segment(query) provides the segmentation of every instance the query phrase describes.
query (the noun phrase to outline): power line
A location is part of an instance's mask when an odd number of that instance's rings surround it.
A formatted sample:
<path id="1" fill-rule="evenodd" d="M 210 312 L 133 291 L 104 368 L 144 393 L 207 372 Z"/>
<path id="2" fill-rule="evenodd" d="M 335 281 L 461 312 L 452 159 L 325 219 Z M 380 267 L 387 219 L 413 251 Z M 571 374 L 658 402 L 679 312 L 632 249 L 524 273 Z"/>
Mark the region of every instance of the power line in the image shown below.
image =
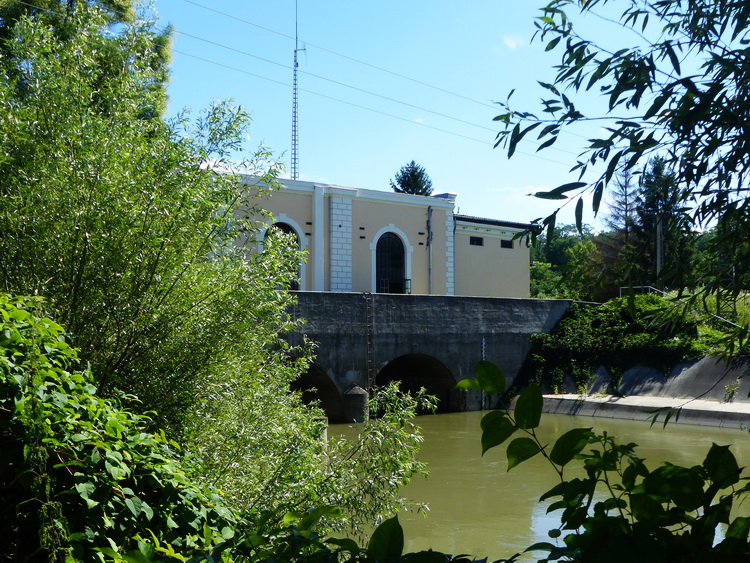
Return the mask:
<path id="1" fill-rule="evenodd" d="M 423 123 L 418 122 L 379 110 L 357 104 L 307 89 L 301 88 L 300 91 L 304 92 L 339 103 L 391 118 L 437 131 L 446 134 L 476 142 L 491 147 L 494 143 L 484 140 L 479 139 Z M 293 87 L 290 84 L 254 73 L 235 67 L 196 55 L 175 49 L 173 49 L 174 52 L 186 56 L 217 66 L 236 72 L 271 82 L 289 88 Z M 571 164 L 543 157 L 536 154 L 516 150 L 516 153 L 521 154 L 556 164 L 568 166 Z"/>
<path id="2" fill-rule="evenodd" d="M 404 106 L 468 125 L 489 131 L 495 132 L 495 129 L 474 123 L 442 113 L 409 103 L 362 88 L 358 87 L 306 71 L 299 71 L 303 74 L 339 86 L 363 93 Z M 293 68 L 285 64 L 274 61 L 215 41 L 206 39 L 195 35 L 177 30 L 177 33 L 218 47 L 286 69 L 293 70 Z"/>
<path id="3" fill-rule="evenodd" d="M 494 104 L 489 103 L 474 99 L 469 97 L 413 78 L 355 58 L 306 41 L 305 44 L 320 50 L 351 61 L 397 77 L 458 98 L 477 104 L 496 109 Z M 192 0 L 182 0 L 185 2 L 226 17 L 288 39 L 294 40 L 295 38 L 281 32 L 260 25 L 250 21 L 199 3 Z"/>
<path id="4" fill-rule="evenodd" d="M 405 118 L 306 89 L 302 91 L 346 105 L 437 131 L 443 133 L 487 145 L 492 145 L 493 143 Z M 483 126 L 379 94 L 324 77 L 303 71 L 304 74 L 344 87 L 448 119 L 495 133 L 495 129 Z M 490 107 L 494 106 L 428 84 L 327 49 L 312 45 L 319 49 L 393 75 L 464 99 L 476 103 Z M 289 66 L 235 48 L 182 31 L 172 28 L 175 32 L 194 39 L 284 68 L 289 69 Z M 234 71 L 289 87 L 286 83 L 240 69 L 203 57 L 198 56 L 172 48 L 174 52 Z M 292 39 L 296 39 L 282 33 L 203 5 L 190 0 L 183 1 L 278 35 Z M 565 166 L 570 164 L 543 157 L 537 154 L 516 150 L 516 153 Z M 50 13 L 57 13 L 50 9 L 45 8 L 20 0 L 16 0 L 19 4 Z M 554 147 L 549 148 L 570 154 L 576 154 Z"/>
<path id="5" fill-rule="evenodd" d="M 263 30 L 295 41 L 295 63 L 293 67 L 250 53 L 246 51 L 173 28 L 172 31 L 193 39 L 283 68 L 293 70 L 296 79 L 297 66 L 296 57 L 298 39 L 239 17 L 201 4 L 192 0 L 182 0 L 185 2 Z M 372 96 L 446 119 L 495 133 L 496 129 L 474 123 L 377 93 L 312 73 L 300 70 L 305 75 Z M 494 105 L 488 104 L 441 88 L 354 58 L 313 44 L 308 44 L 318 49 L 352 61 L 453 96 L 478 104 L 495 109 Z M 432 126 L 428 126 L 411 120 L 396 117 L 391 114 L 368 108 L 326 96 L 307 90 L 302 90 L 336 101 L 413 123 L 426 126 L 439 131 L 484 143 L 476 139 Z M 173 49 L 173 51 L 240 72 L 260 78 L 264 77 L 250 73 L 219 63 Z M 296 120 L 293 118 L 292 161 L 293 169 L 296 155 L 295 144 Z M 50 9 L 40 7 L 21 0 L 15 0 L 19 3 L 37 9 L 53 13 Z M 549 149 L 576 156 L 576 153 L 553 146 Z M 561 164 L 556 161 L 535 155 L 516 151 L 522 154 Z M 585 138 L 580 135 L 566 131 L 565 133 Z M 525 141 L 534 145 L 529 139 Z M 168 29 L 164 26 L 162 30 Z"/>
<path id="6" fill-rule="evenodd" d="M 470 122 L 405 102 L 364 89 L 301 70 L 303 74 L 395 103 L 484 130 L 495 132 L 495 129 Z M 477 104 L 496 109 L 495 105 L 486 103 L 409 77 L 314 44 L 308 44 L 315 48 L 334 55 L 403 79 Z M 298 43 L 298 39 L 273 29 L 265 27 L 245 19 L 210 7 L 191 0 L 182 0 L 185 2 L 234 20 L 295 41 L 295 65 L 293 69 L 296 75 L 297 68 L 296 61 L 296 47 Z M 172 28 L 176 33 L 274 65 L 290 70 L 289 66 L 263 57 L 186 32 Z M 57 13 L 50 9 L 45 8 L 20 0 L 15 1 L 20 4 L 49 13 Z M 201 58 L 183 52 L 183 54 L 240 72 L 245 72 L 210 60 Z M 576 153 L 552 146 L 552 150 L 577 156 Z M 561 164 L 556 161 L 527 153 L 516 151 L 522 154 Z M 563 133 L 583 138 L 587 137 L 568 131 L 563 131 Z M 438 128 L 430 127 L 437 130 L 471 139 L 465 136 L 448 132 Z M 336 100 L 357 107 L 361 107 L 340 100 Z M 245 73 L 260 78 L 264 77 L 250 73 Z M 294 147 L 294 123 L 293 125 L 293 149 Z M 391 115 L 383 112 L 377 112 L 386 115 Z M 168 29 L 163 26 L 162 31 Z M 173 52 L 180 52 L 174 48 Z M 314 94 L 321 95 L 314 92 L 307 91 Z M 534 144 L 531 140 L 525 141 Z M 412 123 L 416 122 L 403 119 Z"/>
<path id="7" fill-rule="evenodd" d="M 497 109 L 496 104 L 489 103 L 472 98 L 413 78 L 367 62 L 333 50 L 311 43 L 305 41 L 305 45 L 333 55 L 402 79 L 479 105 L 493 109 Z M 184 0 L 182 1 L 253 27 L 292 40 L 296 40 L 296 38 L 283 33 L 229 13 L 213 8 L 192 0 Z M 562 131 L 562 133 L 585 139 L 588 137 L 569 131 Z M 570 152 L 560 149 L 555 149 L 564 152 Z M 318 77 L 324 80 L 331 80 L 326 78 Z M 483 127 L 473 124 L 471 124 L 478 127 Z"/>
<path id="8" fill-rule="evenodd" d="M 343 87 L 407 107 L 460 123 L 495 133 L 496 129 L 474 123 L 439 112 L 432 110 L 364 89 L 322 76 L 304 71 L 300 71 L 302 74 L 328 82 L 335 85 Z M 296 67 L 289 67 L 288 65 L 281 63 L 211 40 L 200 37 L 180 30 L 176 30 L 177 33 L 220 48 L 224 49 L 289 70 L 297 71 Z M 577 156 L 576 153 L 555 147 L 550 147 L 552 150 Z M 215 63 L 221 66 L 227 66 L 220 63 Z M 191 3 L 191 0 L 182 0 Z M 214 62 L 207 59 L 203 59 L 209 62 Z M 532 140 L 528 142 L 533 144 Z"/>

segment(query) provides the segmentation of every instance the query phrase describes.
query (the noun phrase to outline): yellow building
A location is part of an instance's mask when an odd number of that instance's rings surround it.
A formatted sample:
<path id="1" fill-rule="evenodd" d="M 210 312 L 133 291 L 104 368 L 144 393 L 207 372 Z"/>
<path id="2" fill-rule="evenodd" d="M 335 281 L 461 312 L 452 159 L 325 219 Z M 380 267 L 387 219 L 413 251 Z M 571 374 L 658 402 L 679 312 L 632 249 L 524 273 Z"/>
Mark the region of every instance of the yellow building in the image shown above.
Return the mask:
<path id="1" fill-rule="evenodd" d="M 260 205 L 274 216 L 276 227 L 295 235 L 308 260 L 300 264 L 298 289 L 312 291 L 401 293 L 529 298 L 529 249 L 522 240 L 512 240 L 514 235 L 527 228 L 527 224 L 465 216 L 454 213 L 456 194 L 446 193 L 428 197 L 281 179 L 282 187 Z M 242 181 L 249 186 L 257 184 L 258 178 L 247 176 Z"/>

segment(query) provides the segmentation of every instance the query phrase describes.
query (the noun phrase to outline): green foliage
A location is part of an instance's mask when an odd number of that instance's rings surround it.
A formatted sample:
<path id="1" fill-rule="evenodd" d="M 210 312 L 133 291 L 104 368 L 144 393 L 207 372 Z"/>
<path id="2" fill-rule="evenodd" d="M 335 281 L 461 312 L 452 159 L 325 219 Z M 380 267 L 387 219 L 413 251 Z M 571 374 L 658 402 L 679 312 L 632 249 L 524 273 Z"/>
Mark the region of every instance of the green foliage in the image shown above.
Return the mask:
<path id="1" fill-rule="evenodd" d="M 199 435 L 195 447 L 205 460 L 203 470 L 205 482 L 223 491 L 233 504 L 246 511 L 262 510 L 265 519 L 278 522 L 286 512 L 309 506 L 337 506 L 342 512 L 334 519 L 324 518 L 319 528 L 325 531 L 344 531 L 352 537 L 364 537 L 362 529 L 379 524 L 384 517 L 410 505 L 399 494 L 399 489 L 416 476 L 426 475 L 425 464 L 416 458 L 423 438 L 413 420 L 418 413 L 434 409 L 434 399 L 420 394 L 416 396 L 400 391 L 396 382 L 374 390 L 369 400 L 370 418 L 357 428 L 355 436 L 330 437 L 324 443 L 325 423 L 320 417 L 310 425 L 308 416 L 295 416 L 265 412 L 278 395 L 271 380 L 251 392 L 244 390 L 237 394 L 237 404 L 229 403 L 226 413 L 213 413 L 219 422 L 207 425 L 211 435 Z M 279 410 L 290 408 L 276 399 Z M 281 418 L 283 426 L 274 421 Z"/>
<path id="2" fill-rule="evenodd" d="M 42 295 L 97 379 L 98 396 L 116 398 L 123 392 L 140 397 L 127 408 L 147 416 L 171 438 L 178 437 L 202 461 L 195 466 L 204 484 L 225 492 L 225 504 L 250 512 L 254 521 L 261 514 L 277 525 L 285 511 L 334 501 L 350 509 L 346 526 L 360 527 L 394 511 L 398 484 L 422 468 L 414 461 L 419 439 L 402 431 L 411 415 L 406 399 L 394 400 L 390 411 L 358 445 L 368 452 L 355 463 L 336 465 L 332 452 L 322 447 L 320 411 L 306 406 L 288 388 L 309 362 L 311 346 L 291 347 L 282 337 L 297 326 L 288 313 L 294 298 L 284 290 L 295 277 L 301 257 L 281 235 L 265 238 L 262 252 L 254 252 L 263 214 L 257 206 L 278 170 L 264 149 L 237 163 L 250 120 L 243 110 L 221 102 L 190 121 L 186 115 L 166 123 L 156 114 L 144 119 L 159 101 L 160 66 L 152 51 L 154 23 L 138 19 L 112 27 L 112 14 L 95 3 L 72 3 L 66 19 L 76 32 L 62 36 L 42 13 L 3 20 L 8 37 L 1 45 L 10 55 L 0 60 L 0 287 L 8 293 Z M 244 188 L 234 170 L 262 175 L 261 185 Z M 236 245 L 239 234 L 246 248 Z"/>
<path id="3" fill-rule="evenodd" d="M 530 252 L 532 261 L 537 261 L 551 264 L 557 268 L 564 267 L 567 263 L 567 259 L 566 255 L 567 251 L 578 243 L 588 239 L 592 234 L 590 227 L 584 224 L 582 232 L 579 233 L 575 225 L 564 224 L 554 227 L 549 238 L 542 239 L 538 239 L 531 245 Z"/>
<path id="4" fill-rule="evenodd" d="M 17 93 L 18 78 L 8 69 L 14 64 L 4 59 L 0 84 L 0 106 L 5 117 L 0 126 L 0 285 L 8 293 L 45 295 L 95 373 L 102 393 L 118 388 L 141 397 L 144 410 L 154 410 L 173 430 L 184 429 L 195 406 L 215 401 L 213 385 L 225 375 L 224 385 L 237 382 L 237 377 L 277 377 L 288 381 L 296 375 L 294 362 L 280 360 L 298 352 L 290 351 L 278 335 L 293 326 L 285 311 L 292 298 L 277 290 L 293 277 L 299 257 L 269 242 L 261 255 L 249 257 L 234 244 L 239 229 L 251 239 L 257 231 L 254 203 L 240 206 L 245 195 L 233 174 L 218 174 L 207 165 L 228 168 L 228 157 L 241 147 L 249 120 L 242 110 L 222 103 L 201 114 L 194 125 L 182 118 L 170 123 L 140 117 L 153 102 L 149 86 L 157 78 L 140 46 L 150 41 L 147 21 L 123 27 L 116 35 L 100 33 L 108 17 L 83 3 L 72 15 L 79 33 L 64 41 L 39 22 L 20 18 L 7 45 L 16 59 L 28 62 L 23 68 L 29 87 L 21 98 Z M 250 171 L 269 155 L 261 151 L 241 166 Z M 103 52 L 121 72 L 102 67 Z"/>
<path id="5" fill-rule="evenodd" d="M 191 477 L 192 465 L 179 446 L 155 430 L 151 418 L 131 412 L 132 397 L 102 399 L 97 396 L 89 371 L 71 371 L 78 363 L 76 351 L 68 344 L 61 326 L 42 316 L 40 299 L 19 299 L 0 294 L 0 445 L 4 454 L 0 463 L 1 543 L 8 558 L 18 560 L 39 550 L 49 561 L 65 561 L 67 556 L 82 561 L 99 561 L 108 558 L 121 559 L 129 551 L 155 553 L 153 540 L 186 554 L 198 553 L 220 541 L 242 522 L 217 496 L 199 487 Z"/>
<path id="6" fill-rule="evenodd" d="M 99 398 L 89 370 L 73 371 L 80 361 L 60 325 L 44 317 L 40 298 L 13 298 L 0 293 L 0 446 L 3 452 L 0 469 L 0 541 L 9 560 L 20 560 L 31 553 L 50 561 L 117 561 L 198 560 L 245 561 L 290 560 L 371 560 L 367 552 L 401 556 L 404 535 L 396 519 L 387 520 L 373 535 L 366 551 L 351 540 L 323 539 L 313 528 L 331 528 L 343 511 L 322 503 L 321 497 L 296 498 L 298 505 L 318 503 L 318 508 L 279 513 L 278 498 L 261 495 L 245 518 L 240 517 L 230 502 L 198 478 L 201 460 L 156 429 L 152 418 L 130 411 L 136 400 L 133 396 Z M 384 479 L 403 485 L 411 474 L 424 468 L 411 457 L 410 445 L 421 441 L 409 422 L 419 404 L 392 385 L 374 399 L 381 412 L 380 422 L 364 427 L 370 438 L 357 441 L 357 448 L 369 448 L 371 452 L 349 451 L 346 459 L 335 458 L 343 443 L 334 444 L 327 492 L 339 487 L 352 487 L 355 497 L 339 490 L 338 497 L 353 506 L 354 501 L 372 505 L 368 514 L 375 515 L 398 508 Z M 360 465 L 356 472 L 334 468 L 337 463 Z M 386 455 L 394 458 L 373 466 L 373 458 Z M 375 478 L 363 488 L 356 481 L 366 481 Z M 319 434 L 315 439 L 320 449 L 322 438 Z M 396 425 L 402 433 L 391 432 Z"/>
<path id="7" fill-rule="evenodd" d="M 554 228 L 544 240 L 536 239 L 531 248 L 530 295 L 537 298 L 563 298 L 590 301 L 600 301 L 602 296 L 600 289 L 603 283 L 603 257 L 594 242 L 595 238 L 588 226 L 583 225 L 580 234 L 575 225 L 561 225 Z"/>
<path id="8" fill-rule="evenodd" d="M 395 182 L 391 180 L 390 185 L 395 192 L 417 195 L 429 196 L 432 192 L 432 182 L 424 168 L 413 161 L 401 167 L 401 168 L 394 178 Z"/>
<path id="9" fill-rule="evenodd" d="M 650 161 L 643 174 L 636 204 L 637 219 L 633 226 L 633 238 L 632 243 L 636 248 L 634 255 L 636 267 L 630 276 L 631 285 L 660 285 L 667 279 L 670 286 L 676 288 L 695 287 L 692 258 L 695 236 L 692 232 L 685 201 L 690 197 L 678 184 L 674 173 L 660 156 Z M 661 245 L 662 264 L 656 263 Z"/>
<path id="10" fill-rule="evenodd" d="M 692 224 L 706 226 L 716 222 L 721 227 L 710 249 L 722 258 L 700 288 L 704 293 L 724 295 L 731 299 L 742 290 L 734 276 L 735 269 L 749 263 L 750 201 L 747 197 L 748 147 L 743 120 L 736 118 L 750 111 L 748 66 L 740 63 L 749 56 L 750 17 L 745 1 L 663 0 L 648 3 L 624 0 L 548 0 L 536 22 L 536 38 L 550 51 L 560 54 L 554 79 L 538 82 L 544 91 L 540 112 L 512 109 L 509 97 L 496 121 L 502 125 L 496 145 L 503 145 L 511 157 L 521 140 L 535 131 L 542 150 L 552 146 L 563 131 L 574 133 L 578 125 L 597 122 L 599 134 L 585 134 L 588 140 L 571 169 L 577 180 L 537 195 L 549 199 L 577 198 L 576 215 L 579 226 L 584 195 L 591 195 L 593 214 L 599 213 L 603 196 L 620 174 L 646 169 L 654 157 L 661 157 L 666 168 L 675 172 L 676 186 L 670 193 L 677 207 L 685 207 Z M 598 41 L 578 34 L 577 21 L 596 17 Z M 533 237 L 543 229 L 554 230 L 555 213 L 529 232 Z M 667 269 L 679 279 L 684 262 L 678 261 Z M 601 96 L 603 104 L 590 103 L 590 95 Z M 740 327 L 736 336 L 747 339 L 747 330 Z M 619 37 L 625 37 L 626 44 L 617 44 Z"/>
<path id="11" fill-rule="evenodd" d="M 330 529 L 344 532 L 351 537 L 363 537 L 363 525 L 376 525 L 387 516 L 406 508 L 416 508 L 399 494 L 399 488 L 407 484 L 413 478 L 427 475 L 425 463 L 416 458 L 423 439 L 414 420 L 417 414 L 434 411 L 436 407 L 435 399 L 421 392 L 414 396 L 399 390 L 397 382 L 393 382 L 384 387 L 375 388 L 370 398 L 370 418 L 357 429 L 357 436 L 348 438 L 329 439 L 326 452 L 326 471 L 322 473 L 306 499 L 306 504 L 313 505 L 323 502 L 341 507 L 343 514 L 341 518 L 331 522 Z"/>
<path id="12" fill-rule="evenodd" d="M 41 0 L 31 3 L 9 0 L 0 3 L 0 52 L 5 60 L 7 72 L 17 80 L 16 93 L 21 97 L 34 91 L 34 80 L 29 74 L 26 62 L 12 46 L 13 37 L 17 30 L 17 25 L 26 18 L 47 29 L 60 42 L 76 41 L 78 35 L 91 33 L 92 29 L 87 24 L 81 25 L 81 15 L 94 5 L 100 17 L 97 31 L 100 35 L 102 48 L 91 54 L 98 60 L 97 69 L 90 69 L 89 81 L 94 88 L 106 87 L 107 75 L 127 73 L 129 69 L 119 56 L 117 28 L 123 24 L 137 24 L 137 20 L 144 17 L 149 11 L 141 9 L 134 0 L 98 0 L 94 2 L 75 0 Z M 166 109 L 167 99 L 168 66 L 171 55 L 171 27 L 157 29 L 152 26 L 141 26 L 139 39 L 131 46 L 140 60 L 146 61 L 152 74 L 149 81 L 143 83 L 144 103 L 139 115 L 143 118 L 160 117 Z"/>
<path id="13" fill-rule="evenodd" d="M 564 278 L 562 274 L 554 269 L 552 265 L 544 262 L 532 261 L 530 272 L 530 296 L 534 298 L 565 298 L 567 294 L 563 287 Z"/>
<path id="14" fill-rule="evenodd" d="M 552 332 L 532 336 L 532 350 L 523 368 L 524 377 L 539 382 L 549 388 L 565 389 L 565 377 L 571 378 L 577 388 L 585 388 L 600 366 L 607 368 L 612 375 L 615 386 L 624 371 L 637 365 L 646 365 L 667 371 L 680 362 L 699 358 L 710 351 L 698 337 L 698 320 L 683 315 L 684 309 L 654 295 L 640 295 L 632 298 L 614 299 L 601 306 L 573 304 Z"/>
<path id="15" fill-rule="evenodd" d="M 742 561 L 750 558 L 750 518 L 733 513 L 750 490 L 734 456 L 727 446 L 712 445 L 701 466 L 683 467 L 668 463 L 652 470 L 647 467 L 646 461 L 636 455 L 636 444 L 620 444 L 606 433 L 598 434 L 587 428 L 572 429 L 559 437 L 551 449 L 540 442 L 535 430 L 541 422 L 543 400 L 539 387 L 531 386 L 525 389 L 514 411 L 492 411 L 482 419 L 482 441 L 493 447 L 500 446 L 517 431 L 525 434 L 509 442 L 506 452 L 509 470 L 538 454 L 546 458 L 560 481 L 540 497 L 540 502 L 551 500 L 546 512 L 560 514 L 560 525 L 548 531 L 551 539 L 563 538 L 560 542 L 537 542 L 525 551 L 546 554 L 540 561 L 640 561 L 658 563 L 666 562 Z M 516 554 L 506 561 L 516 561 L 521 554 Z M 722 526 L 726 526 L 726 532 L 721 536 Z"/>

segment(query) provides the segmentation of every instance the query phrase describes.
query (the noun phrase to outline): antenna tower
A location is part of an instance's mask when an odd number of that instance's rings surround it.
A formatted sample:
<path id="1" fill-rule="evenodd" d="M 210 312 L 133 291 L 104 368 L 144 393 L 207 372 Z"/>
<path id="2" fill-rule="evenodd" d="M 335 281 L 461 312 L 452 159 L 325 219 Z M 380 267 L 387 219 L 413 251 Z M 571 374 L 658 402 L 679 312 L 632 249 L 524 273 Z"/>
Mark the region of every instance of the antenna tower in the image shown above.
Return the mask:
<path id="1" fill-rule="evenodd" d="M 299 175 L 299 145 L 298 118 L 298 52 L 300 52 L 297 28 L 297 0 L 295 0 L 295 42 L 294 57 L 293 80 L 293 100 L 292 123 L 292 137 L 291 176 L 292 180 L 297 180 Z"/>

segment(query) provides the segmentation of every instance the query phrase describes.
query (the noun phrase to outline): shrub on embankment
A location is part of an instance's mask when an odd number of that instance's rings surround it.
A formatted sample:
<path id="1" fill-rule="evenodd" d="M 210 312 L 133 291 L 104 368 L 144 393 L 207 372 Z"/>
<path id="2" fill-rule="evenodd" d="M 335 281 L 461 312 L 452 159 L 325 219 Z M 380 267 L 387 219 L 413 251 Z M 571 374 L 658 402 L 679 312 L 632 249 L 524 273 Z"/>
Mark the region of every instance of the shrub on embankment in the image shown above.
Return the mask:
<path id="1" fill-rule="evenodd" d="M 154 427 L 149 417 L 131 412 L 127 405 L 132 398 L 98 398 L 89 370 L 77 370 L 77 352 L 67 343 L 61 326 L 39 315 L 40 301 L 0 296 L 0 449 L 3 453 L 0 463 L 0 540 L 6 560 L 60 561 L 71 560 L 91 561 L 115 558 L 132 550 L 147 559 L 157 545 L 189 554 L 223 540 L 221 530 L 236 528 L 241 520 L 224 506 L 220 498 L 207 492 L 192 479 L 190 465 L 183 451 Z"/>
<path id="2" fill-rule="evenodd" d="M 325 458 L 332 469 L 312 477 L 299 476 L 298 487 L 310 487 L 315 498 L 301 499 L 284 514 L 267 487 L 258 494 L 263 503 L 241 511 L 235 499 L 206 484 L 204 467 L 194 452 L 169 439 L 150 416 L 138 413 L 137 398 L 126 395 L 100 397 L 89 369 L 81 369 L 76 349 L 69 345 L 63 327 L 45 316 L 43 299 L 0 295 L 0 541 L 3 561 L 126 561 L 130 563 L 169 560 L 262 561 L 299 559 L 321 553 L 323 558 L 345 552 L 359 558 L 361 549 L 351 540 L 320 539 L 311 529 L 324 518 L 324 529 L 332 529 L 331 518 L 340 522 L 339 528 L 376 520 L 376 515 L 393 513 L 401 503 L 393 492 L 424 467 L 412 457 L 421 438 L 410 423 L 420 404 L 391 385 L 375 396 L 379 417 L 361 428 L 361 435 L 355 442 L 331 441 Z M 377 550 L 379 544 L 390 541 L 373 536 L 368 547 Z M 353 506 L 355 497 L 371 506 L 363 510 Z M 347 510 L 347 514 L 326 504 L 332 499 Z M 253 465 L 253 459 L 242 459 L 244 464 Z M 353 481 L 368 481 L 363 487 Z"/>
<path id="3" fill-rule="evenodd" d="M 552 393 L 570 391 L 571 382 L 576 391 L 583 391 L 602 366 L 611 374 L 614 388 L 626 370 L 636 366 L 654 367 L 666 374 L 673 367 L 682 362 L 694 360 L 717 351 L 720 344 L 720 334 L 697 315 L 667 300 L 654 295 L 640 295 L 633 298 L 617 298 L 599 306 L 584 304 L 573 304 L 551 333 L 533 335 L 531 350 L 522 369 L 520 381 L 539 383 Z"/>

